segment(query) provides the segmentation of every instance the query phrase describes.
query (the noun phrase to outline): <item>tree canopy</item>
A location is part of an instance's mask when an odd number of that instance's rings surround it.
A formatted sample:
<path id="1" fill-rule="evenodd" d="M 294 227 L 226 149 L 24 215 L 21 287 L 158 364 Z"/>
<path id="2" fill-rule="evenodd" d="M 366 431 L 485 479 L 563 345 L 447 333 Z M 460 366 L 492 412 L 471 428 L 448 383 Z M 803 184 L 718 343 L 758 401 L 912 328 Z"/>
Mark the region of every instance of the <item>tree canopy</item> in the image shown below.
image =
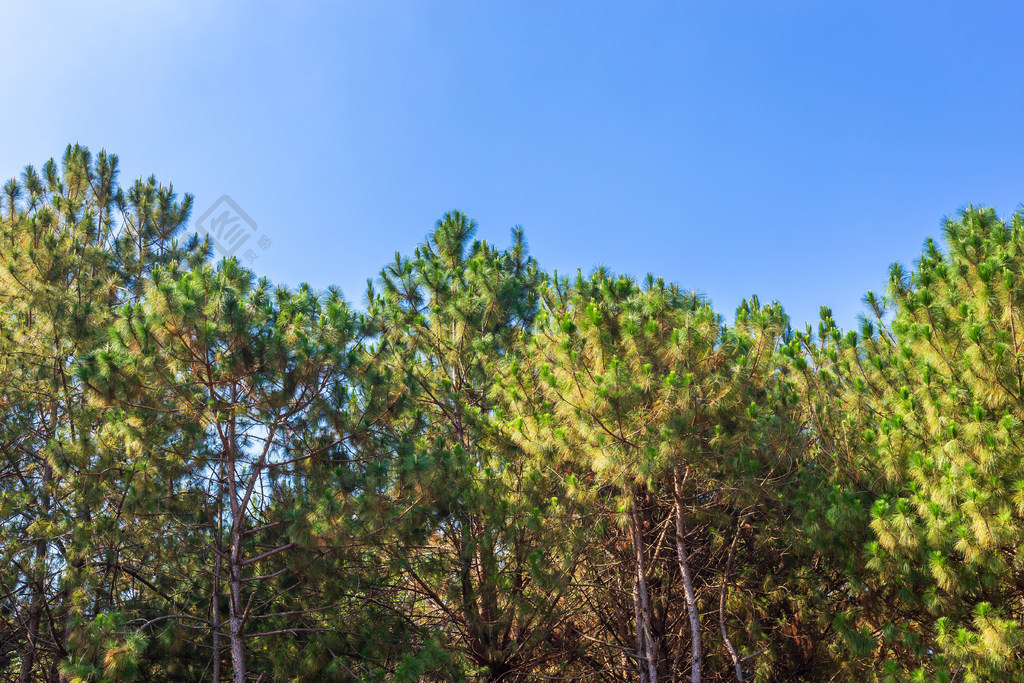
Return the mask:
<path id="1" fill-rule="evenodd" d="M 151 177 L 120 185 L 117 156 L 70 145 L 62 156 L 5 183 L 0 205 L 0 678 L 27 683 L 123 681 L 720 681 L 1017 681 L 1024 670 L 1024 212 L 1003 220 L 991 209 L 969 207 L 946 221 L 941 241 L 928 239 L 913 266 L 893 265 L 885 294 L 868 293 L 858 330 L 840 330 L 826 307 L 816 325 L 792 326 L 780 303 L 748 298 L 727 317 L 702 296 L 650 274 L 639 280 L 601 268 L 568 276 L 543 271 L 517 226 L 505 247 L 475 239 L 476 222 L 456 210 L 442 215 L 421 244 L 382 268 L 358 309 L 337 291 L 275 286 L 187 231 L 193 200 Z"/>

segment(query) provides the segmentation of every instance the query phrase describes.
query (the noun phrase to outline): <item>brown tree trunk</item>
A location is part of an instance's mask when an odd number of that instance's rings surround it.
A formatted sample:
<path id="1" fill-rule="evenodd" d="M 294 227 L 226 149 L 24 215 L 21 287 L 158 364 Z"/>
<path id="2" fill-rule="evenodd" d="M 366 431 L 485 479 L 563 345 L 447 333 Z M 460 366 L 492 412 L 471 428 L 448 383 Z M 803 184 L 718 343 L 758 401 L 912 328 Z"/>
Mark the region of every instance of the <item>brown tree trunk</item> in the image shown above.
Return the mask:
<path id="1" fill-rule="evenodd" d="M 212 638 L 213 653 L 212 658 L 212 683 L 220 683 L 221 677 L 221 655 L 222 651 L 221 634 L 222 623 L 219 600 L 222 560 L 218 553 L 213 580 L 213 585 L 211 605 Z M 220 551 L 220 537 L 218 537 L 217 546 Z M 218 536 L 223 529 L 218 528 Z"/>
<path id="2" fill-rule="evenodd" d="M 732 659 L 738 683 L 745 683 L 745 678 L 743 672 L 742 662 L 728 634 L 725 619 L 725 602 L 737 541 L 743 529 L 747 517 L 746 513 L 740 518 L 736 532 L 730 546 L 719 596 L 719 622 L 724 644 Z"/>
<path id="3" fill-rule="evenodd" d="M 686 548 L 683 515 L 683 495 L 682 490 L 684 479 L 681 466 L 676 466 L 673 473 L 673 482 L 675 509 L 676 540 L 678 559 L 683 581 L 685 598 L 691 634 L 691 683 L 700 683 L 702 675 L 702 642 L 699 621 L 699 616 L 688 555 Z"/>
<path id="4" fill-rule="evenodd" d="M 643 633 L 643 641 L 647 663 L 647 670 L 649 683 L 658 683 L 658 650 L 653 634 L 651 611 L 646 572 L 646 563 L 644 554 L 643 531 L 639 517 L 638 509 L 641 497 L 634 495 L 632 507 L 630 513 L 632 540 L 634 548 L 636 568 L 636 587 L 639 600 L 639 605 L 641 620 L 637 624 L 637 630 Z"/>
<path id="5" fill-rule="evenodd" d="M 41 616 L 41 607 L 42 599 L 41 590 L 33 579 L 33 594 L 26 634 L 26 640 L 20 663 L 19 683 L 30 683 L 34 664 Z"/>
<path id="6" fill-rule="evenodd" d="M 641 625 L 643 621 L 639 592 L 638 582 L 634 580 L 633 592 L 635 615 L 636 631 L 637 667 L 640 683 L 648 683 L 646 663 L 647 659 L 645 640 Z"/>
<path id="7" fill-rule="evenodd" d="M 22 652 L 18 682 L 23 683 L 30 683 L 35 660 L 41 619 L 44 584 L 43 578 L 32 576 L 27 576 L 32 586 L 32 599 L 27 626 L 25 648 Z M 48 516 L 50 511 L 49 489 L 52 476 L 52 470 L 49 464 L 45 464 L 43 469 L 42 490 L 42 501 L 44 513 Z M 47 551 L 47 542 L 43 539 L 36 541 L 36 563 L 45 568 L 45 558 Z"/>

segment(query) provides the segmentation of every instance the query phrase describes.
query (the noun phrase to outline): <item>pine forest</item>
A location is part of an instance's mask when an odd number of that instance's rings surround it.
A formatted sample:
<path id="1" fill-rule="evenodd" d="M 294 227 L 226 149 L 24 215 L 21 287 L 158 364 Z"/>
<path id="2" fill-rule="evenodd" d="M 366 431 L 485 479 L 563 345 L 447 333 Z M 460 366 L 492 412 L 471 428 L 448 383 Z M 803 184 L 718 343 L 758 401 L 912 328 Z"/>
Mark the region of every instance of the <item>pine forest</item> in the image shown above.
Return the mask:
<path id="1" fill-rule="evenodd" d="M 722 311 L 697 292 L 652 275 L 635 278 L 586 263 L 572 273 L 543 271 L 517 226 L 503 246 L 476 239 L 476 222 L 456 210 L 440 217 L 418 246 L 405 244 L 361 293 L 275 285 L 232 258 L 220 258 L 191 228 L 193 199 L 152 177 L 121 183 L 116 155 L 74 146 L 4 184 L 0 202 L 0 679 L 17 683 L 363 681 L 606 681 L 610 682 L 919 681 L 1024 681 L 1024 212 L 1002 219 L 991 209 L 968 207 L 947 220 L 912 265 L 892 264 L 885 292 L 868 292 L 857 329 L 841 329 L 827 307 L 813 324 L 789 320 L 781 304 L 752 297 Z"/>

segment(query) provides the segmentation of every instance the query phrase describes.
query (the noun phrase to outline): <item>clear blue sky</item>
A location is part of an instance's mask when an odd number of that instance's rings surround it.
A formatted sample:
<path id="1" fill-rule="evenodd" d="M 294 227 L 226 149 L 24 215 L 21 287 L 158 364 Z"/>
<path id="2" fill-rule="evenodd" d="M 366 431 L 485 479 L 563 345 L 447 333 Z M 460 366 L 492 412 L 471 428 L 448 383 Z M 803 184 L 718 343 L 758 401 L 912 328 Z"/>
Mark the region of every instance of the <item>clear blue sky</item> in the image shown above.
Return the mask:
<path id="1" fill-rule="evenodd" d="M 1024 10 L 1014 3 L 768 2 L 382 2 L 24 2 L 0 8 L 1 176 L 59 154 L 73 141 L 120 154 L 123 180 L 150 173 L 196 195 L 196 217 L 221 194 L 231 195 L 273 242 L 253 267 L 280 283 L 338 284 L 353 301 L 396 250 L 411 251 L 442 213 L 456 207 L 480 221 L 480 236 L 504 244 L 511 225 L 523 224 L 535 256 L 548 269 L 588 271 L 598 263 L 639 276 L 649 271 L 706 293 L 729 318 L 740 299 L 752 293 L 781 300 L 796 322 L 816 320 L 819 305 L 831 304 L 842 324 L 853 324 L 864 290 L 883 287 L 891 260 L 913 261 L 925 236 L 939 234 L 940 219 L 969 203 L 991 205 L 1008 215 L 1024 200 Z"/>

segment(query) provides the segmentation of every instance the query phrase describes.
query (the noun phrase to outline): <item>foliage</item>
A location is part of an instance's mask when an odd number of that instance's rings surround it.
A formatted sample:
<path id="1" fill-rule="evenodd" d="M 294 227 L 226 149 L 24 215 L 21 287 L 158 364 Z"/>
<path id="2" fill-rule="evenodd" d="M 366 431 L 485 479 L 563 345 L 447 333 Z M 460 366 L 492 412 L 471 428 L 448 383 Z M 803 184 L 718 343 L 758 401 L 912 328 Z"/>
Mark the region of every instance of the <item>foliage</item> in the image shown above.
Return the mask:
<path id="1" fill-rule="evenodd" d="M 474 239 L 477 224 L 459 212 L 446 213 L 409 257 L 398 254 L 369 288 L 364 313 L 354 311 L 337 290 L 274 287 L 231 259 L 213 263 L 208 243 L 184 236 L 192 202 L 151 178 L 120 187 L 115 156 L 69 145 L 64 156 L 5 184 L 0 212 L 0 679 L 21 681 L 577 680 L 634 681 L 1012 681 L 1024 678 L 1024 370 L 1024 212 L 1003 222 L 989 209 L 967 209 L 945 224 L 945 248 L 929 240 L 912 271 L 894 264 L 886 296 L 866 295 L 867 313 L 857 331 L 841 331 L 825 307 L 817 328 L 793 330 L 781 306 L 750 297 L 729 322 L 701 297 L 650 275 L 640 283 L 602 268 L 570 279 L 541 272 L 518 227 L 506 249 Z"/>

